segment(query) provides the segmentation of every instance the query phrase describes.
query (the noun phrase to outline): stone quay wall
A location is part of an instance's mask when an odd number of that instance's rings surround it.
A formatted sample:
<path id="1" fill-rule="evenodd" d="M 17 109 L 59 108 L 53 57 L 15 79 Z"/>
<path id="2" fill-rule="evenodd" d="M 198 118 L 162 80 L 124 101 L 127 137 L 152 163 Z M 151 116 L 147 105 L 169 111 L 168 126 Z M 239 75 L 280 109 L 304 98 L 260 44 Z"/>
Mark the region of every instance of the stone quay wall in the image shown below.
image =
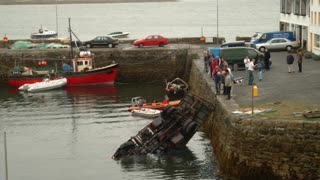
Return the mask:
<path id="1" fill-rule="evenodd" d="M 164 82 L 165 79 L 169 80 L 178 77 L 183 78 L 189 76 L 185 75 L 186 69 L 191 69 L 187 66 L 188 59 L 194 58 L 195 54 L 190 54 L 187 48 L 146 48 L 142 49 L 138 48 L 133 48 L 126 50 L 116 48 L 112 49 L 93 49 L 90 50 L 94 55 L 94 63 L 95 67 L 102 67 L 115 62 L 119 64 L 119 70 L 116 82 Z M 70 57 L 70 53 L 68 49 L 49 49 L 47 50 L 5 50 L 0 53 L 0 76 L 2 82 L 7 82 L 8 74 L 15 64 L 19 63 L 30 68 L 37 67 L 37 63 L 41 60 L 47 60 L 47 66 L 55 67 L 57 63 L 58 68 L 62 68 L 62 63 L 65 62 L 71 65 Z"/>
<path id="2" fill-rule="evenodd" d="M 268 120 L 250 115 L 245 117 L 233 115 L 231 112 L 239 107 L 234 100 L 230 100 L 226 101 L 222 95 L 215 96 L 213 80 L 208 77 L 208 75 L 203 73 L 203 64 L 198 61 L 193 61 L 192 68 L 190 74 L 190 85 L 193 93 L 214 103 L 216 107 L 210 118 L 203 124 L 203 129 L 209 138 L 219 165 L 221 173 L 233 176 L 242 179 L 320 179 L 320 122 L 311 120 L 297 121 L 281 119 Z"/>

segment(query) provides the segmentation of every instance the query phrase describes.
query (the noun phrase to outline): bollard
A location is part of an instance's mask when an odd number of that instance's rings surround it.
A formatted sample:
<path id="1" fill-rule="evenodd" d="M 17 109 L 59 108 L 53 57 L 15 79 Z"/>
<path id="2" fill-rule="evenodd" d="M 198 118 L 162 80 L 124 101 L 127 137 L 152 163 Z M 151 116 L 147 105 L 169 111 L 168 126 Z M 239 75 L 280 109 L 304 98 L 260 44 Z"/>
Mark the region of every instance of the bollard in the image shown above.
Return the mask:
<path id="1" fill-rule="evenodd" d="M 258 87 L 255 85 L 254 84 L 252 91 L 253 91 L 252 94 L 253 92 L 253 97 L 257 97 L 258 95 Z"/>

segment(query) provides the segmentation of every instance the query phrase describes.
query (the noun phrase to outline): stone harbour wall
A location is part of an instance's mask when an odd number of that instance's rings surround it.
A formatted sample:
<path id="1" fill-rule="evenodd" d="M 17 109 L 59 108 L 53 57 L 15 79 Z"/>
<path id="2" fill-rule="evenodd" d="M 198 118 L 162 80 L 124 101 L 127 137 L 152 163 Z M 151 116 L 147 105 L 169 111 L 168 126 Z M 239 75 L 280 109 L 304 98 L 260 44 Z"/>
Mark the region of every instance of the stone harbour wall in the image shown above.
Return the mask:
<path id="1" fill-rule="evenodd" d="M 187 49 L 169 48 L 171 49 L 157 48 L 143 49 L 137 48 L 126 50 L 116 48 L 112 49 L 93 49 L 91 51 L 94 55 L 95 59 L 94 63 L 95 67 L 102 67 L 115 62 L 119 64 L 119 71 L 116 82 L 156 82 L 158 81 L 162 83 L 166 80 L 173 79 L 176 77 L 188 77 L 185 73 L 188 68 L 187 64 L 189 56 L 193 56 Z M 28 67 L 37 67 L 38 60 L 47 60 L 48 66 L 61 68 L 63 61 L 71 65 L 70 57 L 70 53 L 68 49 L 48 49 L 46 50 L 7 50 L 0 53 L 0 67 L 1 81 L 7 82 L 7 75 L 14 66 L 16 64 L 21 64 Z M 29 60 L 33 58 L 33 62 Z M 28 61 L 23 59 L 29 59 Z M 60 60 L 64 59 L 64 61 Z"/>
<path id="2" fill-rule="evenodd" d="M 230 112 L 240 107 L 233 100 L 227 101 L 222 96 L 215 96 L 212 79 L 203 74 L 203 65 L 198 61 L 193 61 L 190 77 L 190 85 L 193 92 L 197 95 L 214 103 L 216 107 L 209 120 L 204 123 L 203 130 L 209 137 L 222 174 L 227 174 L 242 179 L 320 179 L 320 122 L 309 120 L 300 121 L 279 119 L 269 120 L 261 118 L 248 116 L 244 117 L 234 115 Z"/>

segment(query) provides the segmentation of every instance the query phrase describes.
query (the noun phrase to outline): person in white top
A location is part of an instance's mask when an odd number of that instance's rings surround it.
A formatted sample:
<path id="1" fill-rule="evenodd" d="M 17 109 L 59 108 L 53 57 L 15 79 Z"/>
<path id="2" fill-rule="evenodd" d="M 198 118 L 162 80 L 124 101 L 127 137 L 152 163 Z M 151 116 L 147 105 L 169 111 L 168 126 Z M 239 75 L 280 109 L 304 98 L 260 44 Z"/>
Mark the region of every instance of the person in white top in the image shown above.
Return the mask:
<path id="1" fill-rule="evenodd" d="M 244 60 L 243 59 L 244 63 L 246 72 L 248 70 L 249 62 L 250 64 L 250 60 L 247 55 Z"/>
<path id="2" fill-rule="evenodd" d="M 253 85 L 254 78 L 253 73 L 255 66 L 254 62 L 255 64 L 255 59 L 251 59 L 253 60 L 248 64 L 248 74 L 249 80 L 248 81 L 248 85 Z"/>
<path id="3" fill-rule="evenodd" d="M 250 59 L 248 57 L 247 55 L 243 61 L 245 66 L 246 75 L 247 73 L 246 80 L 248 81 L 249 78 L 248 73 L 248 69 L 250 61 Z"/>

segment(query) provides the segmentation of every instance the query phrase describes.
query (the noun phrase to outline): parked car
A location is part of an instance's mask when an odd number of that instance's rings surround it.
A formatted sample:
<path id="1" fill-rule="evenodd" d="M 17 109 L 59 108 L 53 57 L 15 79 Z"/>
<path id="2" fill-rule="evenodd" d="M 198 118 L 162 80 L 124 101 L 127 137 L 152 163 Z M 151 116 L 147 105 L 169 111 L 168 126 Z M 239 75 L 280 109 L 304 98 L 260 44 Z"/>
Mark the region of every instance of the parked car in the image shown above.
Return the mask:
<path id="1" fill-rule="evenodd" d="M 272 32 L 256 33 L 256 37 L 253 37 L 251 41 L 251 44 L 257 44 L 264 43 L 274 38 L 284 38 L 288 39 L 292 41 L 296 41 L 296 33 L 292 31 L 279 31 L 275 32 Z"/>
<path id="2" fill-rule="evenodd" d="M 235 41 L 233 42 L 227 42 L 222 44 L 221 46 L 222 48 L 225 47 L 242 47 L 246 46 L 245 41 Z"/>
<path id="3" fill-rule="evenodd" d="M 274 38 L 264 43 L 254 44 L 253 45 L 254 48 L 258 49 L 258 50 L 263 52 L 266 48 L 270 50 L 285 50 L 289 51 L 293 49 L 301 47 L 300 46 L 300 42 L 298 41 L 292 41 L 286 38 Z"/>
<path id="4" fill-rule="evenodd" d="M 247 55 L 250 59 L 263 59 L 264 55 L 264 54 L 253 48 L 249 47 L 235 47 L 219 48 L 215 48 L 209 47 L 208 49 L 210 53 L 211 53 L 216 57 L 224 58 L 232 69 L 235 70 L 239 69 L 240 68 L 244 68 L 244 59 Z"/>
<path id="5" fill-rule="evenodd" d="M 82 45 L 86 46 L 87 48 L 96 47 L 110 47 L 108 48 L 116 47 L 119 43 L 118 39 L 108 36 L 97 36 L 97 37 L 91 40 L 83 42 Z"/>
<path id="6" fill-rule="evenodd" d="M 149 36 L 144 39 L 142 39 L 134 41 L 133 45 L 136 46 L 140 47 L 141 48 L 145 46 L 156 46 L 163 47 L 163 46 L 168 44 L 168 39 L 162 36 L 158 35 L 151 35 Z"/>

